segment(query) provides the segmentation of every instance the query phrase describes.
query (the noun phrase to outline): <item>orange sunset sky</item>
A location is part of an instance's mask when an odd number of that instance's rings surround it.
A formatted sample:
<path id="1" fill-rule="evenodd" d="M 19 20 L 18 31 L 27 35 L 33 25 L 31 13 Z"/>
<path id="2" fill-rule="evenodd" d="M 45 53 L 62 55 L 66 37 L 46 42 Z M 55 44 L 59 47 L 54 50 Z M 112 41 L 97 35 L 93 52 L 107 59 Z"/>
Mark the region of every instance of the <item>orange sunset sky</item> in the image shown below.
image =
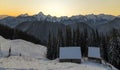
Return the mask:
<path id="1" fill-rule="evenodd" d="M 0 15 L 5 15 L 16 16 L 20 14 L 28 13 L 30 15 L 36 14 L 40 12 L 42 12 L 47 15 L 48 14 L 52 15 L 53 16 L 69 16 L 83 14 L 81 15 L 92 14 L 102 14 L 100 13 L 115 15 L 120 15 L 120 0 L 0 0 Z"/>

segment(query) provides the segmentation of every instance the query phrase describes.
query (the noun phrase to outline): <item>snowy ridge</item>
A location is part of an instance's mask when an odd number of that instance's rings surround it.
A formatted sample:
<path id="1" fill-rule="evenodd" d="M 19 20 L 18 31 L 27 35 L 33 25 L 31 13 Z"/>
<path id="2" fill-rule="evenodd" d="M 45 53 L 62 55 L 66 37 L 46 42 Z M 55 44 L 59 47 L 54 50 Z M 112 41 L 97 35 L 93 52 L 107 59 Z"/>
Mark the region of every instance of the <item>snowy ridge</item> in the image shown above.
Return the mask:
<path id="1" fill-rule="evenodd" d="M 19 55 L 31 57 L 34 58 L 32 57 L 37 58 L 41 58 L 39 59 L 44 58 L 45 58 L 46 51 L 46 47 L 44 47 L 40 45 L 36 45 L 26 41 L 18 39 L 19 40 L 6 40 L 1 37 L 0 38 L 0 45 L 1 43 L 0 49 L 1 53 L 1 57 L 5 57 L 8 56 L 9 49 L 11 46 L 11 55 L 15 56 L 19 56 Z"/>
<path id="2" fill-rule="evenodd" d="M 22 14 L 17 17 L 26 17 L 30 16 L 26 13 L 24 14 Z"/>
<path id="3" fill-rule="evenodd" d="M 112 20 L 117 17 L 120 17 L 118 16 L 114 16 L 105 14 L 93 15 L 95 14 L 81 15 L 77 15 L 69 17 L 65 16 L 58 17 L 49 15 L 45 15 L 44 13 L 40 12 L 40 13 L 30 16 L 26 13 L 27 14 L 22 14 L 18 16 L 13 20 L 9 20 L 8 22 L 8 19 L 6 19 L 6 18 L 0 21 L 2 24 L 6 24 L 7 23 L 9 26 L 10 23 L 14 23 L 19 24 L 26 21 L 44 21 L 42 20 L 53 22 L 60 22 L 64 24 L 68 24 L 76 22 L 82 22 L 95 25 L 102 24 L 106 23 Z M 4 21 L 3 23 L 3 20 L 7 20 L 6 21 L 7 22 Z M 10 25 L 11 27 L 13 26 L 11 25 Z"/>
<path id="4" fill-rule="evenodd" d="M 89 62 L 85 62 L 81 64 L 69 63 L 58 63 L 59 59 L 53 60 L 49 60 L 45 58 L 46 50 L 46 48 L 44 46 L 38 45 L 22 40 L 18 39 L 19 40 L 7 40 L 0 36 L 0 42 L 1 46 L 0 53 L 2 55 L 0 59 L 0 70 L 27 70 L 111 70 L 111 68 L 107 66 L 102 64 Z M 5 57 L 8 55 L 9 46 L 10 48 L 11 46 L 12 56 L 8 57 L 9 58 Z M 116 70 L 118 69 L 114 69 L 112 70 Z M 21 56 L 18 55 L 21 54 Z"/>

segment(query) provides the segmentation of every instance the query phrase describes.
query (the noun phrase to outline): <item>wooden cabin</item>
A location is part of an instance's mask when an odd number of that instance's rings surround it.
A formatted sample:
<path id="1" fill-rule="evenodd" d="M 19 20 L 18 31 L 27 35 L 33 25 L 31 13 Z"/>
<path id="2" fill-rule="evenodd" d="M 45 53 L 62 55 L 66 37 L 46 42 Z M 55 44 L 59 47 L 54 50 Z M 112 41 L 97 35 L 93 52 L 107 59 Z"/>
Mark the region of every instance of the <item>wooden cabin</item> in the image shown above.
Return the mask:
<path id="1" fill-rule="evenodd" d="M 98 47 L 88 47 L 88 60 L 90 60 L 96 62 L 101 63 L 102 61 L 100 54 L 100 48 Z"/>
<path id="2" fill-rule="evenodd" d="M 72 46 L 74 47 L 60 47 L 59 54 L 59 61 L 62 62 L 70 62 L 77 63 L 81 63 L 81 57 L 82 59 L 81 54 L 81 48 L 80 47 L 76 47 Z"/>

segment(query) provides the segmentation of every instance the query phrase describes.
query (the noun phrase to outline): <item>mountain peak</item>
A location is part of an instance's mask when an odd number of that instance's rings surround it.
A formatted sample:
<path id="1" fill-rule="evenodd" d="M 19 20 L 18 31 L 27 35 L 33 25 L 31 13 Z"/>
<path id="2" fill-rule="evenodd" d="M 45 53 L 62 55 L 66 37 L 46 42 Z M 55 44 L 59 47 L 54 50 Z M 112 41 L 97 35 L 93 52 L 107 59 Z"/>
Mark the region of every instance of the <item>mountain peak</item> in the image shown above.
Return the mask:
<path id="1" fill-rule="evenodd" d="M 44 15 L 44 13 L 42 12 L 40 12 L 36 15 Z"/>
<path id="2" fill-rule="evenodd" d="M 21 14 L 17 17 L 25 17 L 30 16 L 26 13 L 25 14 Z"/>

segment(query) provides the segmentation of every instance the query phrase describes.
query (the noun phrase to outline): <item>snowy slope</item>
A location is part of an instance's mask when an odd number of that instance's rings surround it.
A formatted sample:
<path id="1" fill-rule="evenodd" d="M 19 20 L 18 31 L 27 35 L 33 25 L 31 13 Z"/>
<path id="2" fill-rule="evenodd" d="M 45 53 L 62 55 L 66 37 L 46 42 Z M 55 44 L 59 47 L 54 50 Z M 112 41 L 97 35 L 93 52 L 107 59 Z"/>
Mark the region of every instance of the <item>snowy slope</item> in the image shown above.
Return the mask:
<path id="1" fill-rule="evenodd" d="M 39 60 L 31 58 L 26 57 L 12 56 L 13 57 L 5 58 L 0 59 L 0 68 L 16 69 L 22 69 L 26 70 L 24 69 L 29 70 L 27 69 L 36 70 L 109 70 L 111 69 L 107 68 L 104 66 L 100 64 L 88 62 L 82 64 L 68 63 L 60 63 L 55 60 L 54 61 L 44 60 Z"/>
<path id="2" fill-rule="evenodd" d="M 0 36 L 0 41 L 1 47 L 0 45 L 1 49 L 0 47 L 1 52 L 1 56 L 4 57 L 8 56 L 8 52 L 10 47 L 11 47 L 11 51 L 12 55 L 15 55 L 13 56 L 17 55 L 18 56 L 19 55 L 26 56 L 34 58 L 45 58 L 46 51 L 46 47 L 44 47 L 40 45 L 36 45 L 29 42 L 27 42 L 23 40 L 6 40 L 1 37 Z"/>
<path id="3" fill-rule="evenodd" d="M 0 59 L 0 70 L 111 70 L 110 67 L 106 66 L 102 64 L 95 63 L 89 62 L 88 61 L 81 64 L 69 63 L 60 63 L 59 64 L 58 59 L 54 60 L 49 60 L 45 58 L 46 50 L 47 49 L 43 46 L 35 44 L 22 40 L 18 39 L 19 40 L 7 40 L 0 36 L 1 51 L 0 52 L 2 52 L 2 57 Z M 11 47 L 12 52 L 12 56 L 8 57 L 8 58 L 6 57 L 8 54 L 9 47 Z M 19 56 L 20 53 L 23 56 Z"/>

